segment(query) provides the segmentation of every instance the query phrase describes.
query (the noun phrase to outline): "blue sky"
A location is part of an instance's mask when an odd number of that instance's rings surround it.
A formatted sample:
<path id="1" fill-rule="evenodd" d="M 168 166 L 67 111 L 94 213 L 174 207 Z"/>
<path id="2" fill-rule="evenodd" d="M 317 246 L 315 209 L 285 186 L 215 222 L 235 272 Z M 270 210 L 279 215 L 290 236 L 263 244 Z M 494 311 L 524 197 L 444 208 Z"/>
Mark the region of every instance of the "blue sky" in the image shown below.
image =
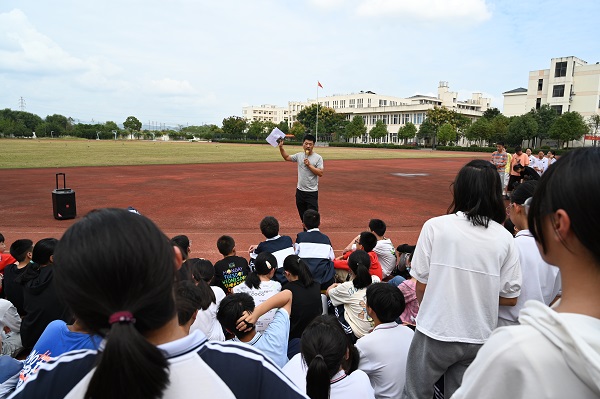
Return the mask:
<path id="1" fill-rule="evenodd" d="M 593 0 L 568 1 L 400 0 L 228 0 L 220 1 L 174 0 L 106 0 L 99 2 L 60 0 L 49 2 L 2 0 L 0 4 L 0 108 L 19 109 L 21 96 L 25 101 L 25 110 L 42 116 L 57 113 L 85 122 L 111 120 L 121 124 L 130 114 L 144 122 L 164 123 L 169 126 L 211 123 L 220 125 L 224 117 L 241 114 L 241 106 L 267 104 L 286 106 L 288 101 L 315 98 L 318 80 L 324 87 L 319 96 L 369 90 L 382 94 L 405 97 L 417 94 L 435 94 L 439 81 L 449 81 L 451 91 L 459 91 L 459 99 L 470 98 L 471 92 L 482 92 L 492 99 L 492 106 L 502 107 L 502 92 L 526 85 L 529 71 L 549 68 L 551 58 L 574 55 L 590 63 L 600 62 L 599 28 L 600 2 Z"/>

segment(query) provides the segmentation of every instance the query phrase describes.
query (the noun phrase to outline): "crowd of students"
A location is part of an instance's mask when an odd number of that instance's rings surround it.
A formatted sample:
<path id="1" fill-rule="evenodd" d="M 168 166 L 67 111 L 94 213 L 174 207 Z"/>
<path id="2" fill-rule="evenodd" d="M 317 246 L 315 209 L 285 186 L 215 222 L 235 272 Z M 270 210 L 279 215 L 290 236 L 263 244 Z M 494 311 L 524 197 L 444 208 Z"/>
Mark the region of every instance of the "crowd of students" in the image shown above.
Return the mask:
<path id="1" fill-rule="evenodd" d="M 5 254 L 4 237 L 0 235 L 0 264 L 4 275 L 0 314 L 0 397 L 144 398 L 204 396 L 251 398 L 307 397 L 314 398 L 411 398 L 598 397 L 600 393 L 600 248 L 596 223 L 600 223 L 600 212 L 594 203 L 600 194 L 600 149 L 578 149 L 567 154 L 544 171 L 539 181 L 523 181 L 511 190 L 508 207 L 502 197 L 503 177 L 497 161 L 472 160 L 459 171 L 453 183 L 453 201 L 445 215 L 430 219 L 423 226 L 416 246 L 404 244 L 394 249 L 383 221 L 375 218 L 336 258 L 330 240 L 320 229 L 320 213 L 310 209 L 303 214 L 303 228 L 294 239 L 280 235 L 277 219 L 268 215 L 259 224 L 264 241 L 249 248 L 249 259 L 238 255 L 233 237 L 221 236 L 216 245 L 223 258 L 215 262 L 193 257 L 187 236 L 168 238 L 145 216 L 122 209 L 103 209 L 91 212 L 69 228 L 61 239 L 16 240 Z"/>

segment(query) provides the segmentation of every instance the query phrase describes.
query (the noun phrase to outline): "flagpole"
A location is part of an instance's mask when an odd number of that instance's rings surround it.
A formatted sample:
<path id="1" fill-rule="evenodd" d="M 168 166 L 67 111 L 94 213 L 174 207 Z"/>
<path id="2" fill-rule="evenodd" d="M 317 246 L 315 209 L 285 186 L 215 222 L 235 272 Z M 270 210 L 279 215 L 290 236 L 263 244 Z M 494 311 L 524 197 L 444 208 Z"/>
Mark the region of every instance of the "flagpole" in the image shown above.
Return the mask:
<path id="1" fill-rule="evenodd" d="M 316 123 L 316 132 L 315 137 L 318 142 L 318 121 L 319 103 L 319 86 L 320 82 L 318 82 L 317 89 L 317 106 Z"/>

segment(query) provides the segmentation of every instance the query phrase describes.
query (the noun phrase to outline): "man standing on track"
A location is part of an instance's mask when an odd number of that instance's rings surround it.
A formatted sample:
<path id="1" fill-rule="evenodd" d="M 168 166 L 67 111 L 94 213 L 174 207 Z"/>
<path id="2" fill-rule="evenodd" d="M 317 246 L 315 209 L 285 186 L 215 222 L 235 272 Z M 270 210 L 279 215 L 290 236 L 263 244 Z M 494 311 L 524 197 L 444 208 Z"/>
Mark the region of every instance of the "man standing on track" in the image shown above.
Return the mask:
<path id="1" fill-rule="evenodd" d="M 283 146 L 283 140 L 279 141 L 279 148 L 281 155 L 284 160 L 297 163 L 298 167 L 298 180 L 296 194 L 296 204 L 301 221 L 304 213 L 308 209 L 312 209 L 318 212 L 318 178 L 323 176 L 323 158 L 313 151 L 316 139 L 312 134 L 306 134 L 303 139 L 303 152 L 299 152 L 293 155 L 288 155 Z"/>

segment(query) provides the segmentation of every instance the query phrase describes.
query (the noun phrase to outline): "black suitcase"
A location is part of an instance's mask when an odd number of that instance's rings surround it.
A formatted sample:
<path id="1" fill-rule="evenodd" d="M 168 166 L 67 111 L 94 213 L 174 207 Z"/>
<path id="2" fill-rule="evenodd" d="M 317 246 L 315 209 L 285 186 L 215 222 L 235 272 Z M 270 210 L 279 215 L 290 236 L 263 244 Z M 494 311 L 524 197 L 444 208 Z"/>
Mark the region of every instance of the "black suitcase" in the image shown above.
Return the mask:
<path id="1" fill-rule="evenodd" d="M 66 188 L 66 177 L 64 173 L 56 173 L 56 189 L 52 191 L 52 198 L 54 218 L 58 220 L 71 219 L 76 218 L 76 206 L 75 191 L 69 188 Z M 59 188 L 59 176 L 63 175 L 63 188 Z"/>

